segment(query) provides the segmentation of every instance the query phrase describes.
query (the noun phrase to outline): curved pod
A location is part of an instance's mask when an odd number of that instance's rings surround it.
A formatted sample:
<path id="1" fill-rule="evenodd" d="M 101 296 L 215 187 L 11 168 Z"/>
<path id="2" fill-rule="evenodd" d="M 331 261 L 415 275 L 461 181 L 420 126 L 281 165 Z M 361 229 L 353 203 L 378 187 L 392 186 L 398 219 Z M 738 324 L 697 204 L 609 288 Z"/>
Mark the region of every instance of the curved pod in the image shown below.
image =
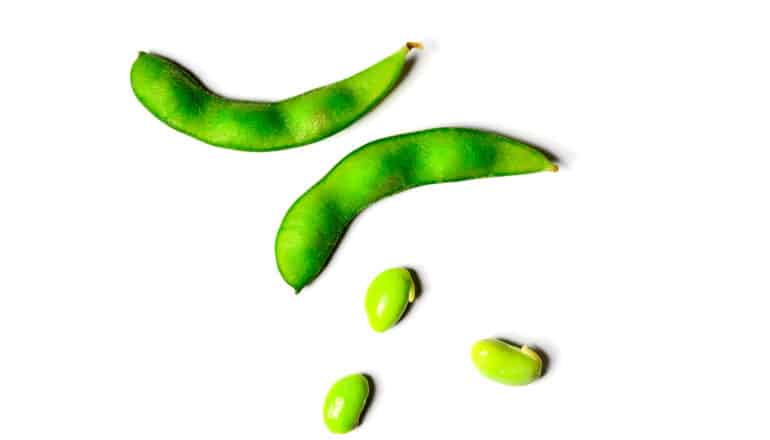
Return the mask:
<path id="1" fill-rule="evenodd" d="M 554 171 L 558 169 L 542 152 L 520 141 L 480 130 L 461 128 L 439 128 L 398 135 L 374 141 L 352 152 L 335 165 L 324 177 L 295 201 L 283 218 L 276 237 L 275 248 L 277 266 L 284 280 L 298 292 L 315 278 L 324 268 L 348 225 L 367 206 L 389 195 L 422 185 L 495 176 L 502 176 L 547 171 Z"/>
<path id="2" fill-rule="evenodd" d="M 174 62 L 158 55 L 141 52 L 131 68 L 131 84 L 136 97 L 154 115 L 172 128 L 212 145 L 245 151 L 269 151 L 305 145 L 327 137 L 345 128 L 371 109 L 394 87 L 401 75 L 408 52 L 413 48 L 422 47 L 417 43 L 408 43 L 394 53 L 368 68 L 348 78 L 278 102 L 259 102 L 232 100 L 213 93 L 185 68 Z"/>

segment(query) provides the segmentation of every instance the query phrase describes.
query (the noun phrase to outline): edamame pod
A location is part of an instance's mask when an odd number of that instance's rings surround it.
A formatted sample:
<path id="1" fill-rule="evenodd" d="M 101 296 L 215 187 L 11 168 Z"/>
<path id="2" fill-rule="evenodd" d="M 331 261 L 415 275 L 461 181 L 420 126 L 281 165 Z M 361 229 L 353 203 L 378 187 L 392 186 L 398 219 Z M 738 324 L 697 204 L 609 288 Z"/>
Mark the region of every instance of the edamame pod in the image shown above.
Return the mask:
<path id="1" fill-rule="evenodd" d="M 471 355 L 473 363 L 481 374 L 494 381 L 508 385 L 525 385 L 540 377 L 542 370 L 542 360 L 536 352 L 525 345 L 519 348 L 496 339 L 485 339 L 477 342 L 473 345 Z"/>
<path id="2" fill-rule="evenodd" d="M 438 128 L 399 135 L 374 141 L 352 152 L 335 165 L 324 177 L 296 200 L 285 215 L 276 236 L 275 251 L 277 266 L 283 278 L 297 293 L 323 270 L 348 225 L 367 206 L 389 195 L 422 185 L 486 177 L 512 175 L 559 169 L 542 152 L 517 140 L 479 130 L 463 128 Z"/>
<path id="3" fill-rule="evenodd" d="M 369 395 L 369 382 L 365 375 L 359 374 L 352 374 L 339 380 L 330 388 L 325 399 L 324 408 L 324 421 L 328 429 L 333 433 L 346 433 L 354 429 L 359 423 L 360 416 L 365 408 Z"/>
<path id="4" fill-rule="evenodd" d="M 370 326 L 374 331 L 383 332 L 393 326 L 400 320 L 408 305 L 415 300 L 415 284 L 409 271 L 403 268 L 393 268 L 380 273 L 371 283 L 367 291 L 365 301 L 365 308 Z"/>
<path id="5" fill-rule="evenodd" d="M 394 53 L 368 68 L 344 80 L 277 102 L 253 102 L 228 99 L 211 92 L 190 72 L 178 64 L 158 55 L 141 52 L 131 68 L 131 84 L 136 97 L 154 115 L 172 128 L 212 145 L 239 150 L 254 151 L 269 151 L 305 145 L 327 137 L 345 128 L 371 109 L 394 87 L 402 72 L 409 49 L 422 47 L 419 43 L 408 43 Z"/>

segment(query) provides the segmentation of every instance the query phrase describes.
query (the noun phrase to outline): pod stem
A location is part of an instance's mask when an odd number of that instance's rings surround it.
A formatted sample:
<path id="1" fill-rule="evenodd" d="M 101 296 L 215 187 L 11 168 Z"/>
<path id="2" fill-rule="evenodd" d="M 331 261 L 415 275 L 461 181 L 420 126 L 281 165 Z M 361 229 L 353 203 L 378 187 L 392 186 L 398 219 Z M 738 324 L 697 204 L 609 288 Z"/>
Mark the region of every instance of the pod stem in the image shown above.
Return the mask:
<path id="1" fill-rule="evenodd" d="M 406 46 L 408 50 L 417 49 L 423 49 L 423 45 L 421 43 L 417 42 L 408 42 L 407 41 Z"/>

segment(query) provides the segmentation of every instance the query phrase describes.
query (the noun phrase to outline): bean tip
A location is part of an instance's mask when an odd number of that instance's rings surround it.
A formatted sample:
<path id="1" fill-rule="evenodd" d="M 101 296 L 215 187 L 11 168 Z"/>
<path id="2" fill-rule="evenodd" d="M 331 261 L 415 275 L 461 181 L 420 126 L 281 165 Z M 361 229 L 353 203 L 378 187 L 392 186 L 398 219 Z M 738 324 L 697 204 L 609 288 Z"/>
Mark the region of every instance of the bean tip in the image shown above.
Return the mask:
<path id="1" fill-rule="evenodd" d="M 558 172 L 559 170 L 559 166 L 556 164 L 551 164 L 551 166 L 550 171 L 554 172 Z"/>
<path id="2" fill-rule="evenodd" d="M 407 41 L 406 46 L 408 50 L 417 49 L 423 49 L 423 45 L 421 43 L 417 42 L 408 42 Z"/>

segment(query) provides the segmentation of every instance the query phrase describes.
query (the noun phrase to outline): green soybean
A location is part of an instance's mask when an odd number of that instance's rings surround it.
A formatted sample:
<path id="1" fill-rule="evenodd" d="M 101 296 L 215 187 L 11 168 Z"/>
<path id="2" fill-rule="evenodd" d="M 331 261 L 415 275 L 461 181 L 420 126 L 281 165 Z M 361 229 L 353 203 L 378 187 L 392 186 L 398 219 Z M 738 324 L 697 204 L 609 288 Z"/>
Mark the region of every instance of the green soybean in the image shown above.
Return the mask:
<path id="1" fill-rule="evenodd" d="M 365 308 L 370 326 L 374 331 L 383 332 L 390 328 L 400 320 L 408 305 L 415 300 L 415 284 L 409 271 L 403 268 L 392 268 L 382 272 L 372 281 L 367 291 L 365 301 Z"/>
<path id="2" fill-rule="evenodd" d="M 496 339 L 485 339 L 477 342 L 473 345 L 471 355 L 473 363 L 481 374 L 494 381 L 508 385 L 524 385 L 530 383 L 540 377 L 542 372 L 542 360 L 536 352 L 525 345 L 520 348 Z"/>
<path id="3" fill-rule="evenodd" d="M 422 47 L 417 43 L 408 43 L 394 53 L 368 68 L 344 80 L 277 102 L 253 102 L 228 99 L 211 92 L 190 72 L 175 62 L 157 55 L 141 52 L 131 68 L 131 84 L 136 97 L 154 115 L 172 128 L 212 145 L 245 151 L 269 151 L 305 145 L 327 137 L 345 128 L 371 109 L 395 86 L 402 72 L 408 52 L 413 48 Z"/>
<path id="4" fill-rule="evenodd" d="M 275 251 L 277 266 L 283 278 L 297 293 L 322 271 L 351 221 L 367 206 L 389 195 L 422 185 L 486 177 L 511 175 L 547 171 L 554 171 L 558 169 L 542 152 L 517 140 L 480 130 L 461 128 L 438 128 L 429 130 L 398 135 L 374 141 L 352 152 L 335 165 L 323 178 L 298 198 L 285 214 L 276 236 Z"/>
<path id="5" fill-rule="evenodd" d="M 324 421 L 328 429 L 333 433 L 346 433 L 352 430 L 359 424 L 359 420 L 368 400 L 369 394 L 369 380 L 362 374 L 352 374 L 341 379 L 334 383 L 326 395 L 324 406 Z"/>

